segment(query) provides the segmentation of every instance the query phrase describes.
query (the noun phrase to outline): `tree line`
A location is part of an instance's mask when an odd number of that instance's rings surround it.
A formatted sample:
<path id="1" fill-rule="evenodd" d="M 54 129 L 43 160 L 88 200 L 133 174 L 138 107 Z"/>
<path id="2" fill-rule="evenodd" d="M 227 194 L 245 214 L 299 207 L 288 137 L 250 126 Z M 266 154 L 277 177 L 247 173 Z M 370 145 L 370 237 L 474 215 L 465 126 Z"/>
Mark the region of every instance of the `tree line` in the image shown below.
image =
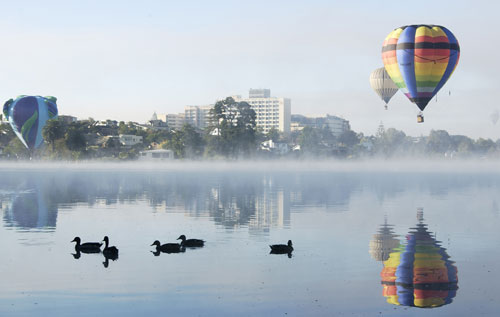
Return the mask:
<path id="1" fill-rule="evenodd" d="M 161 130 L 142 126 L 132 122 L 119 122 L 108 120 L 106 125 L 99 125 L 91 118 L 84 120 L 68 123 L 56 119 L 48 121 L 42 132 L 46 144 L 34 152 L 36 157 L 43 159 L 61 159 L 68 160 L 91 159 L 110 159 L 127 160 L 136 159 L 141 151 L 152 149 L 171 149 L 177 159 L 223 158 L 232 159 L 245 158 L 358 158 L 376 157 L 383 158 L 412 157 L 424 156 L 452 158 L 487 157 L 498 157 L 500 150 L 500 140 L 482 139 L 474 140 L 466 136 L 450 134 L 443 130 L 435 130 L 430 132 L 429 136 L 413 137 L 393 128 L 386 129 L 381 125 L 375 135 L 369 136 L 349 130 L 337 136 L 327 126 L 317 127 L 306 126 L 302 130 L 284 134 L 273 128 L 265 134 L 256 124 L 256 113 L 247 102 L 236 102 L 229 97 L 216 103 L 210 113 L 211 123 L 205 130 L 201 131 L 186 123 L 179 129 Z M 21 159 L 30 157 L 30 153 L 12 131 L 8 124 L 1 124 L 0 129 L 0 145 L 3 157 L 9 159 Z M 132 146 L 122 145 L 118 135 L 134 135 L 143 137 L 141 142 Z M 285 151 L 279 151 L 274 147 L 262 147 L 261 143 L 268 140 L 284 146 Z"/>

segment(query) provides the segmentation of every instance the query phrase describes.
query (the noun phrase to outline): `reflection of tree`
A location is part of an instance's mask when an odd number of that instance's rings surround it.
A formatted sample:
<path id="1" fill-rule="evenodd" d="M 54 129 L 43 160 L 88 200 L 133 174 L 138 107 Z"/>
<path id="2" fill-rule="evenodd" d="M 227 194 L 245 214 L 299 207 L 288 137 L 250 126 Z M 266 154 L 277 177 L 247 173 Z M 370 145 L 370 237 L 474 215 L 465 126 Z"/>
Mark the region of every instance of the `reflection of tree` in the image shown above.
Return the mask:
<path id="1" fill-rule="evenodd" d="M 156 210 L 181 211 L 195 217 L 202 216 L 209 216 L 217 223 L 228 227 L 247 225 L 252 229 L 260 230 L 289 224 L 291 208 L 299 209 L 303 206 L 323 207 L 327 210 L 346 210 L 352 195 L 365 189 L 376 193 L 381 200 L 397 195 L 408 190 L 428 190 L 431 194 L 446 195 L 449 190 L 461 186 L 474 186 L 479 181 L 468 175 L 450 176 L 411 174 L 364 173 L 320 172 L 218 171 L 165 172 L 147 171 L 108 171 L 103 169 L 99 171 L 72 170 L 27 171 L 8 171 L 3 173 L 0 185 L 0 198 L 10 210 L 3 215 L 9 225 L 33 228 L 42 223 L 42 214 L 47 210 L 47 223 L 40 226 L 47 227 L 55 227 L 58 208 L 70 208 L 77 204 L 98 205 L 102 204 L 109 205 L 143 202 L 148 204 Z M 498 180 L 485 177 L 480 182 L 490 185 Z"/>
<path id="2" fill-rule="evenodd" d="M 384 262 L 384 267 L 381 273 L 383 288 L 383 294 L 390 304 L 430 308 L 442 306 L 451 303 L 456 294 L 458 287 L 457 269 L 454 264 L 449 258 L 445 248 L 441 247 L 439 243 L 427 229 L 427 225 L 423 223 L 423 213 L 420 209 L 417 215 L 419 222 L 408 234 L 406 243 L 397 248 L 389 255 L 389 259 Z"/>
<path id="3" fill-rule="evenodd" d="M 292 206 L 304 206 L 304 205 L 345 207 L 349 202 L 352 192 L 360 186 L 360 179 L 355 176 L 343 173 L 330 173 L 315 172 L 311 173 L 304 173 L 293 176 L 280 175 L 277 181 L 283 184 L 285 188 L 291 187 L 291 202 Z"/>
<path id="4" fill-rule="evenodd" d="M 252 182 L 240 183 L 225 179 L 217 186 L 213 186 L 209 200 L 209 208 L 210 214 L 216 223 L 224 224 L 227 227 L 231 227 L 248 224 L 250 218 L 254 216 L 256 208 L 256 192 L 258 187 Z"/>

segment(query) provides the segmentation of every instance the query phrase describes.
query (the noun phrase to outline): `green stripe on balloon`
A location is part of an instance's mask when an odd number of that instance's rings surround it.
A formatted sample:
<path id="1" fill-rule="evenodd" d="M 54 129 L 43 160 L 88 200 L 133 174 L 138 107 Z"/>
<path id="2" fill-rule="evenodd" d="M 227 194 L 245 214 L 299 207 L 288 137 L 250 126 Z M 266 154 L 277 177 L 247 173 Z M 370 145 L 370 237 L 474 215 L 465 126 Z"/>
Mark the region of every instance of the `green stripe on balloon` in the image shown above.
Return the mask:
<path id="1" fill-rule="evenodd" d="M 23 137 L 24 140 L 28 141 L 28 135 L 33 125 L 36 121 L 38 117 L 38 113 L 36 110 L 34 113 L 23 125 L 21 129 L 21 133 Z"/>

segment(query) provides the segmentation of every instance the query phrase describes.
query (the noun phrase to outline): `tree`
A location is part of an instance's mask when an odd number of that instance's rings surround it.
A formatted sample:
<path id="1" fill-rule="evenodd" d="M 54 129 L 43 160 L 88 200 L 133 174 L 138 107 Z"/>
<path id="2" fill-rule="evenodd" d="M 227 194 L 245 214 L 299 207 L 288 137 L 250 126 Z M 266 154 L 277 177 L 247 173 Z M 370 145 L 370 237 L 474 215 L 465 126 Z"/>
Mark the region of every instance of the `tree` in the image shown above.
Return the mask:
<path id="1" fill-rule="evenodd" d="M 51 145 L 52 153 L 54 150 L 55 141 L 64 137 L 65 133 L 65 128 L 66 128 L 63 122 L 57 119 L 52 119 L 47 121 L 46 125 L 43 127 L 42 131 L 42 135 L 45 141 L 49 143 Z"/>
<path id="2" fill-rule="evenodd" d="M 8 145 L 16 136 L 11 127 L 10 124 L 6 123 L 2 124 L 0 124 L 0 145 L 4 147 Z"/>
<path id="3" fill-rule="evenodd" d="M 307 153 L 311 154 L 318 155 L 321 149 L 321 136 L 317 129 L 312 127 L 307 126 L 302 129 L 300 134 L 297 139 L 299 146 L 300 144 L 301 151 Z"/>
<path id="4" fill-rule="evenodd" d="M 484 155 L 488 153 L 488 152 L 492 152 L 496 150 L 496 144 L 491 139 L 487 139 L 479 138 L 475 143 L 475 148 L 478 153 L 482 155 Z"/>
<path id="5" fill-rule="evenodd" d="M 218 101 L 211 110 L 212 124 L 209 128 L 209 133 L 208 137 L 209 145 L 209 151 L 228 157 L 236 157 L 240 155 L 251 155 L 256 149 L 256 143 L 257 139 L 256 130 L 256 113 L 247 102 L 235 102 L 233 98 L 229 97 L 224 100 Z"/>
<path id="6" fill-rule="evenodd" d="M 188 124 L 184 124 L 181 131 L 182 142 L 184 146 L 184 157 L 190 158 L 202 156 L 204 149 L 204 141 L 200 133 L 198 133 L 192 125 Z"/>
<path id="7" fill-rule="evenodd" d="M 171 138 L 164 143 L 162 147 L 167 148 L 172 150 L 177 158 L 192 158 L 197 157 L 202 155 L 204 150 L 204 141 L 201 135 L 189 124 L 184 124 L 182 128 L 176 131 L 172 134 Z"/>
<path id="8" fill-rule="evenodd" d="M 350 130 L 346 130 L 348 131 L 345 131 L 340 135 L 338 140 L 339 140 L 340 143 L 350 148 L 359 143 L 359 139 L 357 135 L 354 131 Z"/>
<path id="9" fill-rule="evenodd" d="M 447 131 L 443 130 L 431 130 L 431 131 L 427 140 L 427 149 L 429 152 L 440 153 L 444 153 L 450 150 L 453 150 L 453 143 L 451 138 Z"/>
<path id="10" fill-rule="evenodd" d="M 273 127 L 267 132 L 266 136 L 267 140 L 272 140 L 274 142 L 278 142 L 280 138 L 280 134 L 278 130 L 279 129 L 277 129 Z"/>
<path id="11" fill-rule="evenodd" d="M 80 130 L 75 127 L 70 127 L 67 131 L 65 135 L 65 143 L 68 148 L 72 151 L 81 151 L 86 149 L 86 141 L 84 135 Z"/>
<path id="12" fill-rule="evenodd" d="M 383 130 L 379 128 L 377 135 L 376 144 L 376 151 L 383 154 L 387 157 L 391 156 L 396 153 L 404 153 L 407 147 L 410 143 L 405 133 L 402 131 L 397 130 L 393 128 L 383 129 Z"/>

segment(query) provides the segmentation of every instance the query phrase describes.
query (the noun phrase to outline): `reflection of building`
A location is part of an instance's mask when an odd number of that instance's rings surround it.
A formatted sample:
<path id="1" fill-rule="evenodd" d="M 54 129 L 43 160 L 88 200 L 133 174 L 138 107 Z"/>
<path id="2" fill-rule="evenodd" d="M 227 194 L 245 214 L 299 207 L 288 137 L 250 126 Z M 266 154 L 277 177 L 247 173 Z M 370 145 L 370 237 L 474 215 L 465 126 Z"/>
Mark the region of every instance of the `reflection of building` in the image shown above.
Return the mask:
<path id="1" fill-rule="evenodd" d="M 150 161 L 154 161 L 159 160 L 157 161 L 166 160 L 170 160 L 174 159 L 174 154 L 172 150 L 162 149 L 156 149 L 158 150 L 153 150 L 143 151 L 139 152 L 139 159 L 140 161 L 145 160 Z"/>
<path id="2" fill-rule="evenodd" d="M 215 222 L 219 223 L 228 228 L 237 227 L 244 225 L 248 225 L 250 231 L 254 232 L 263 230 L 266 231 L 274 227 L 287 227 L 290 223 L 290 191 L 286 188 L 276 188 L 273 182 L 274 178 L 270 177 L 254 177 L 242 175 L 239 179 L 225 179 L 215 186 L 210 188 L 208 200 L 209 204 L 208 208 Z"/>
<path id="3" fill-rule="evenodd" d="M 384 267 L 381 273 L 383 288 L 383 295 L 387 298 L 387 302 L 395 305 L 412 306 L 426 308 L 438 307 L 451 303 L 456 294 L 458 287 L 457 269 L 452 261 L 450 261 L 445 249 L 435 239 L 427 229 L 427 225 L 423 223 L 423 213 L 419 212 L 419 224 L 408 233 L 405 244 L 401 245 L 389 254 L 389 259 L 384 262 Z"/>
<path id="4" fill-rule="evenodd" d="M 380 227 L 377 234 L 374 234 L 372 239 L 369 244 L 369 252 L 373 259 L 377 261 L 384 261 L 388 259 L 391 251 L 395 248 L 399 246 L 399 241 L 396 237 L 398 236 L 393 232 L 392 226 L 388 225 L 386 219 L 384 223 Z"/>
<path id="5" fill-rule="evenodd" d="M 288 226 L 290 222 L 290 194 L 289 190 L 274 190 L 268 186 L 266 186 L 263 193 L 255 197 L 255 216 L 250 220 L 249 227 L 252 229 L 264 229 L 272 227 L 281 227 Z"/>
<path id="6" fill-rule="evenodd" d="M 256 126 L 262 128 L 264 133 L 266 133 L 273 128 L 281 132 L 287 133 L 290 132 L 291 99 L 279 97 L 270 97 L 270 89 L 250 89 L 249 98 L 241 98 L 241 96 L 233 96 L 233 99 L 237 102 L 247 102 L 256 113 Z"/>

